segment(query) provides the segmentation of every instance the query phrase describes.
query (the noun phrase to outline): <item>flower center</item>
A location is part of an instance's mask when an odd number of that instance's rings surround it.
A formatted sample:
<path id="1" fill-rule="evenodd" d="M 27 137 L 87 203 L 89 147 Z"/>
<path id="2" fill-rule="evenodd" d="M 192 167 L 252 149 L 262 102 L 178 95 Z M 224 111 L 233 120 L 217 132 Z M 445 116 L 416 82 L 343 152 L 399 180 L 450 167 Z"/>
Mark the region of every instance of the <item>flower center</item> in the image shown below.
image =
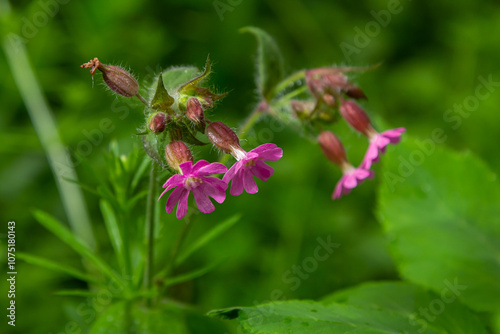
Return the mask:
<path id="1" fill-rule="evenodd" d="M 200 178 L 193 176 L 186 179 L 184 185 L 187 190 L 191 190 L 197 188 L 200 184 L 204 183 L 203 182 Z"/>

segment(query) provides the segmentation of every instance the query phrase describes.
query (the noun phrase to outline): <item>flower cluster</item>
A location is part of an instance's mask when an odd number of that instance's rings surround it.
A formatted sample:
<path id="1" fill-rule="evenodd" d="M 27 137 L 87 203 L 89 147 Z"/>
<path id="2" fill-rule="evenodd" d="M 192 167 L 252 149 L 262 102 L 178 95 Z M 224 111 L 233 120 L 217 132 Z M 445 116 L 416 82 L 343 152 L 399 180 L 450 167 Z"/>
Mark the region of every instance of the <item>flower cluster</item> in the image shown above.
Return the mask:
<path id="1" fill-rule="evenodd" d="M 397 128 L 378 133 L 373 127 L 368 116 L 356 102 L 350 99 L 366 99 L 364 92 L 349 81 L 345 73 L 354 70 L 351 68 L 319 68 L 306 71 L 306 83 L 311 93 L 316 99 L 315 108 L 310 107 L 308 116 L 321 109 L 323 105 L 337 109 L 344 120 L 355 130 L 366 136 L 369 141 L 369 145 L 361 164 L 356 168 L 350 164 L 346 157 L 346 153 L 338 137 L 329 131 L 322 131 L 317 139 L 324 154 L 328 159 L 340 167 L 343 175 L 337 184 L 332 195 L 332 199 L 339 199 L 342 195 L 347 194 L 355 187 L 360 184 L 366 179 L 374 177 L 374 172 L 370 170 L 372 165 L 380 160 L 380 156 L 386 152 L 387 145 L 399 143 L 405 128 Z M 303 104 L 293 100 L 292 109 L 299 113 L 305 109 Z"/>
<path id="2" fill-rule="evenodd" d="M 258 193 L 258 187 L 254 177 L 266 182 L 275 170 L 264 162 L 280 160 L 283 154 L 282 149 L 271 143 L 265 144 L 247 152 L 240 146 L 238 136 L 227 126 L 221 122 L 210 121 L 206 114 L 207 110 L 213 108 L 215 102 L 223 98 L 227 94 L 216 94 L 200 84 L 210 73 L 211 66 L 208 58 L 204 72 L 197 76 L 186 77 L 186 82 L 176 86 L 166 88 L 162 77 L 167 75 L 177 81 L 188 73 L 194 73 L 193 68 L 175 68 L 160 74 L 154 94 L 148 101 L 139 94 L 139 86 L 135 78 L 127 71 L 117 66 L 103 64 L 96 57 L 80 67 L 89 69 L 92 75 L 98 70 L 102 71 L 104 80 L 110 89 L 125 97 L 137 96 L 146 106 L 146 127 L 141 133 L 144 148 L 150 157 L 164 168 L 169 170 L 174 174 L 163 185 L 164 190 L 159 199 L 172 190 L 166 202 L 166 212 L 171 214 L 177 204 L 176 216 L 179 220 L 187 214 L 189 193 L 192 193 L 197 207 L 203 213 L 213 212 L 215 208 L 210 198 L 219 203 L 224 202 L 229 183 L 231 183 L 230 193 L 234 196 L 242 195 L 243 189 L 250 194 Z M 230 154 L 236 159 L 236 163 L 228 170 L 226 166 L 217 162 L 211 163 L 204 160 L 194 161 L 193 155 L 187 145 L 200 146 L 208 144 L 197 138 L 198 133 L 206 135 L 212 144 L 223 152 Z M 225 173 L 222 179 L 210 176 Z"/>

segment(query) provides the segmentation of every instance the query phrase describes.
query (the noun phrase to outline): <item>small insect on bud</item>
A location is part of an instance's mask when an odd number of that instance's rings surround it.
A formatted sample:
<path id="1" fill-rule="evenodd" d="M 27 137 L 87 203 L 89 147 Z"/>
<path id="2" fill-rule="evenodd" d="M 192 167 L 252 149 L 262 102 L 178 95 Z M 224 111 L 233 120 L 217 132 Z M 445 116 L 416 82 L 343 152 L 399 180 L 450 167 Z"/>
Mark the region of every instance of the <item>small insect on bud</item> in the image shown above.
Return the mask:
<path id="1" fill-rule="evenodd" d="M 87 63 L 80 66 L 83 68 L 90 68 L 90 72 L 93 77 L 95 72 L 98 68 L 103 74 L 103 78 L 106 83 L 110 89 L 123 96 L 128 97 L 136 96 L 139 91 L 139 85 L 135 78 L 127 71 L 117 66 L 111 65 L 106 65 L 101 63 L 97 57 Z"/>
<path id="2" fill-rule="evenodd" d="M 373 131 L 370 121 L 366 113 L 362 109 L 359 105 L 352 101 L 344 101 L 339 109 L 340 113 L 344 119 L 348 122 L 351 127 L 367 136 Z"/>
<path id="3" fill-rule="evenodd" d="M 207 135 L 210 141 L 218 148 L 224 152 L 230 154 L 236 149 L 240 149 L 239 143 L 239 139 L 235 133 L 228 126 L 221 122 L 213 122 L 208 125 L 207 130 Z"/>
<path id="4" fill-rule="evenodd" d="M 200 132 L 204 132 L 205 128 L 205 121 L 203 109 L 201 103 L 197 98 L 192 97 L 188 99 L 187 105 L 186 116 L 195 124 L 197 128 Z"/>
<path id="5" fill-rule="evenodd" d="M 166 127 L 166 125 L 169 119 L 169 115 L 166 114 L 162 112 L 157 112 L 150 117 L 150 119 L 148 127 L 153 133 L 158 134 L 164 131 Z"/>
<path id="6" fill-rule="evenodd" d="M 321 148 L 324 155 L 331 161 L 342 168 L 344 165 L 348 164 L 344 147 L 336 135 L 329 131 L 323 131 L 318 137 L 318 142 Z"/>
<path id="7" fill-rule="evenodd" d="M 166 160 L 169 166 L 174 169 L 180 171 L 179 165 L 185 162 L 193 161 L 192 155 L 189 149 L 185 143 L 181 141 L 173 141 L 168 143 L 165 149 L 165 154 Z"/>

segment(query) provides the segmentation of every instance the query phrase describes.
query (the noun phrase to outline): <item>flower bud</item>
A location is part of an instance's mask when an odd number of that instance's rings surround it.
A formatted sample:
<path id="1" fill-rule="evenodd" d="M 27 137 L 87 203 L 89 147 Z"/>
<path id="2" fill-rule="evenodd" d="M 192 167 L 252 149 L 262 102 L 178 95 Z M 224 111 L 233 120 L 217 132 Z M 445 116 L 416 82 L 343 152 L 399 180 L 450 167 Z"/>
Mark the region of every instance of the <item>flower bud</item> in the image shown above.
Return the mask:
<path id="1" fill-rule="evenodd" d="M 309 89 L 313 95 L 317 98 L 322 97 L 324 93 L 328 93 L 339 92 L 348 84 L 348 79 L 339 68 L 335 68 L 319 68 L 313 69 L 306 71 L 306 83 Z"/>
<path id="2" fill-rule="evenodd" d="M 339 109 L 340 113 L 344 119 L 348 122 L 351 127 L 360 132 L 366 135 L 372 130 L 372 127 L 369 119 L 366 113 L 362 109 L 359 105 L 352 101 L 344 101 Z"/>
<path id="3" fill-rule="evenodd" d="M 221 150 L 226 153 L 231 154 L 235 149 L 240 148 L 239 143 L 239 139 L 235 133 L 228 126 L 221 122 L 213 122 L 208 125 L 207 130 L 207 135 L 209 139 L 215 146 Z"/>
<path id="4" fill-rule="evenodd" d="M 165 154 L 166 160 L 169 166 L 174 169 L 180 171 L 179 165 L 185 162 L 193 161 L 192 155 L 189 149 L 185 143 L 181 141 L 172 141 L 167 144 L 165 150 Z"/>
<path id="5" fill-rule="evenodd" d="M 298 119 L 303 120 L 309 119 L 313 110 L 315 109 L 315 102 L 311 101 L 291 100 L 290 102 L 290 106 L 294 114 Z"/>
<path id="6" fill-rule="evenodd" d="M 98 68 L 103 74 L 103 78 L 106 83 L 110 89 L 123 96 L 128 97 L 134 96 L 138 94 L 139 88 L 138 82 L 136 80 L 129 72 L 117 66 L 111 65 L 106 65 L 101 63 L 97 57 L 87 63 L 80 66 L 83 68 L 90 68 L 92 76 Z"/>
<path id="7" fill-rule="evenodd" d="M 321 148 L 324 155 L 331 161 L 337 165 L 341 167 L 348 164 L 344 147 L 336 135 L 329 131 L 322 131 L 318 137 L 318 142 Z"/>
<path id="8" fill-rule="evenodd" d="M 156 134 L 160 133 L 164 131 L 166 127 L 166 125 L 169 119 L 169 115 L 166 114 L 162 112 L 157 112 L 150 117 L 150 119 L 148 127 L 152 132 Z"/>
<path id="9" fill-rule="evenodd" d="M 195 124 L 197 128 L 200 132 L 204 132 L 205 128 L 205 122 L 203 109 L 201 103 L 197 98 L 192 97 L 188 99 L 187 103 L 187 107 L 186 116 Z"/>

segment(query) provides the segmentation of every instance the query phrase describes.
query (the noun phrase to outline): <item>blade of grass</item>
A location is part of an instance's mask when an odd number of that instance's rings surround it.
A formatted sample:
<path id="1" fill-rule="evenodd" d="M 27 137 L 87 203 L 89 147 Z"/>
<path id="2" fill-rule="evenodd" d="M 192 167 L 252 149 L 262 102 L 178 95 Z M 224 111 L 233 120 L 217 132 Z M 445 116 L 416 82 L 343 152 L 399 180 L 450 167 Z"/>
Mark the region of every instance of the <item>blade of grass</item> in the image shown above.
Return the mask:
<path id="1" fill-rule="evenodd" d="M 111 243 L 115 252 L 116 257 L 121 268 L 125 268 L 126 264 L 123 249 L 123 242 L 121 232 L 113 209 L 111 205 L 108 201 L 101 199 L 99 203 L 100 207 L 108 234 Z"/>
<path id="2" fill-rule="evenodd" d="M 39 138 L 46 155 L 57 185 L 63 206 L 72 229 L 77 236 L 84 240 L 91 248 L 95 248 L 95 241 L 87 210 L 81 189 L 75 185 L 64 181 L 64 177 L 77 181 L 77 176 L 70 155 L 62 143 L 53 115 L 50 110 L 43 95 L 42 90 L 32 69 L 24 44 L 14 39 L 10 34 L 9 38 L 2 37 L 2 43 L 5 54 L 14 79 L 21 95 L 36 132 Z M 8 9 L 8 2 L 2 4 Z M 8 19 L 5 15 L 3 18 Z"/>
<path id="3" fill-rule="evenodd" d="M 187 259 L 189 256 L 202 247 L 218 236 L 223 233 L 231 227 L 242 218 L 240 214 L 236 214 L 217 225 L 199 238 L 199 239 L 194 242 L 183 252 L 176 258 L 175 265 L 177 266 Z"/>
<path id="4" fill-rule="evenodd" d="M 107 265 L 106 262 L 94 254 L 93 250 L 83 241 L 79 238 L 71 233 L 65 226 L 49 214 L 39 210 L 34 210 L 34 216 L 42 225 L 70 247 L 76 252 L 86 259 L 105 275 L 123 288 L 125 287 L 124 281 L 118 276 L 116 272 Z"/>
<path id="5" fill-rule="evenodd" d="M 99 284 L 99 281 L 83 272 L 79 270 L 60 263 L 57 263 L 53 261 L 32 255 L 18 252 L 16 255 L 18 258 L 30 264 L 46 268 L 52 270 L 64 273 L 81 280 L 84 281 L 95 284 Z"/>
<path id="6" fill-rule="evenodd" d="M 169 278 L 168 278 L 166 282 L 166 286 L 170 286 L 174 285 L 203 276 L 204 275 L 212 270 L 221 263 L 224 262 L 219 260 L 206 266 L 196 270 L 177 276 Z"/>

